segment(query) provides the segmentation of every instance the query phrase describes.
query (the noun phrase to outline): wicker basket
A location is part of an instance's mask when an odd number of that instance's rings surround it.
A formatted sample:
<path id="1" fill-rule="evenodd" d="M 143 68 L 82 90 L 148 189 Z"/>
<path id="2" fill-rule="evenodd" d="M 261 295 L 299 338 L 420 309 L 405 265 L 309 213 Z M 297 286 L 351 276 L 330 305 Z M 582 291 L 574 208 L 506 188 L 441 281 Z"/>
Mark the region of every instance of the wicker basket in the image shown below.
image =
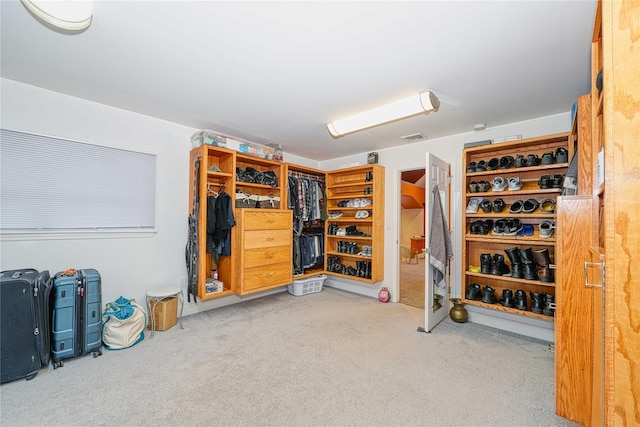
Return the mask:
<path id="1" fill-rule="evenodd" d="M 280 202 L 280 198 L 271 193 L 265 196 L 258 196 L 257 203 L 257 208 L 268 209 L 279 209 Z"/>
<path id="2" fill-rule="evenodd" d="M 253 195 L 249 192 L 239 192 L 234 196 L 236 196 L 235 205 L 236 208 L 255 208 L 257 205 L 259 195 Z"/>

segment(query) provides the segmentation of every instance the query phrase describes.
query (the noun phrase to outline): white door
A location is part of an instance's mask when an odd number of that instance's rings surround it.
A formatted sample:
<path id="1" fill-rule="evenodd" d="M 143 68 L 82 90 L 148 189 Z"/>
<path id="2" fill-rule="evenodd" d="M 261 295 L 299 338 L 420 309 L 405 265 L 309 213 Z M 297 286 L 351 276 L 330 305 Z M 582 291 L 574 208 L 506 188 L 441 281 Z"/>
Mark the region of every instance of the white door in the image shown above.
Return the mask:
<path id="1" fill-rule="evenodd" d="M 443 289 L 434 283 L 435 277 L 433 269 L 430 263 L 429 247 L 430 243 L 433 203 L 434 194 L 440 198 L 442 208 L 450 231 L 449 216 L 449 178 L 450 164 L 427 152 L 426 157 L 426 170 L 428 175 L 425 187 L 425 244 L 427 251 L 425 262 L 425 330 L 429 332 L 448 315 L 449 307 L 449 296 L 450 278 L 448 264 L 445 275 L 446 285 Z M 437 193 L 433 191 L 437 185 Z"/>

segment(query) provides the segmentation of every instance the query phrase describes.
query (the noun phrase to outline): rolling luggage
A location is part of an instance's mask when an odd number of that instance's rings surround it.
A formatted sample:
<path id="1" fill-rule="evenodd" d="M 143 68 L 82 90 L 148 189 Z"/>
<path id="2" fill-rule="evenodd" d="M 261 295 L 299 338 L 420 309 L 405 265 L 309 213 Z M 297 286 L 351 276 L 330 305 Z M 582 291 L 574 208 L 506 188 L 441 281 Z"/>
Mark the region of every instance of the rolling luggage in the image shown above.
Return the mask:
<path id="1" fill-rule="evenodd" d="M 0 275 L 0 314 L 1 318 L 0 329 L 0 349 L 1 355 L 0 384 L 22 378 L 29 380 L 35 377 L 42 367 L 47 367 L 49 363 L 50 350 L 49 307 L 50 279 L 48 271 L 39 272 L 33 269 L 3 271 Z"/>
<path id="2" fill-rule="evenodd" d="M 52 280 L 51 303 L 51 357 L 54 369 L 64 365 L 63 360 L 90 353 L 95 357 L 101 355 L 102 335 L 101 280 L 100 274 L 94 269 L 86 269 L 82 270 L 69 270 L 56 274 Z"/>

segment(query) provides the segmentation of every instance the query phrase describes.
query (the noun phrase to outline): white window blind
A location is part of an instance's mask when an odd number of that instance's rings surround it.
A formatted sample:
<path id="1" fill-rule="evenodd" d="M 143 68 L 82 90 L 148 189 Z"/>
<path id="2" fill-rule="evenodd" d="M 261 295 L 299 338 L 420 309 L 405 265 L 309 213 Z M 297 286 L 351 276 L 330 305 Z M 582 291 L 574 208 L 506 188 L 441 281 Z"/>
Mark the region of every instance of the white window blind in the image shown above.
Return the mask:
<path id="1" fill-rule="evenodd" d="M 100 146 L 53 137 L 0 129 L 0 229 L 3 233 L 12 232 L 52 232 L 106 230 L 121 231 L 133 230 L 150 231 L 155 227 L 155 201 L 156 155 Z"/>

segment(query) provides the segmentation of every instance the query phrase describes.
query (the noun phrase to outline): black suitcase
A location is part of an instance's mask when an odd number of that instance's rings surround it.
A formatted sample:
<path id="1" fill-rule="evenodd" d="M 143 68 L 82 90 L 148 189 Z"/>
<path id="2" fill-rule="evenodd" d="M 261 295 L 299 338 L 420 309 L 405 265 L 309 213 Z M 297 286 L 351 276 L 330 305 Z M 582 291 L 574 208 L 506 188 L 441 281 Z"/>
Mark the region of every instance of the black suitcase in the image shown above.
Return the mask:
<path id="1" fill-rule="evenodd" d="M 102 331 L 101 275 L 94 269 L 85 269 L 83 270 L 70 270 L 56 274 L 52 280 L 51 305 L 51 357 L 54 369 L 64 365 L 63 360 L 90 353 L 95 357 L 101 355 Z"/>
<path id="2" fill-rule="evenodd" d="M 49 309 L 50 277 L 48 271 L 39 272 L 34 269 L 15 270 L 0 272 L 0 302 L 1 306 L 0 341 L 1 364 L 0 384 L 22 378 L 31 379 L 35 377 L 40 369 L 48 366 L 50 355 Z"/>

